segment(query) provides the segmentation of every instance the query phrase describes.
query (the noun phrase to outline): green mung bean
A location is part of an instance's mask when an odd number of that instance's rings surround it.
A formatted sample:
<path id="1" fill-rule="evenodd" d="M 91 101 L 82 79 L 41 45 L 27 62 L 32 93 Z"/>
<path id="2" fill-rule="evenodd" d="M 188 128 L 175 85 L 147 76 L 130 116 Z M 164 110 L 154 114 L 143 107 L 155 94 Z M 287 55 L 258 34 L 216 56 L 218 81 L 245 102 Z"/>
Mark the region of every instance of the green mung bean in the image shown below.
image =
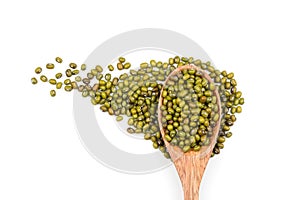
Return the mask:
<path id="1" fill-rule="evenodd" d="M 53 85 L 57 85 L 55 84 L 57 83 L 55 79 L 49 79 L 49 83 Z"/>
<path id="2" fill-rule="evenodd" d="M 72 75 L 72 70 L 68 69 L 65 71 L 65 73 L 67 77 L 71 77 Z"/>
<path id="3" fill-rule="evenodd" d="M 47 70 L 48 69 L 54 69 L 55 66 L 53 65 L 55 64 L 49 63 L 46 65 Z"/>
<path id="4" fill-rule="evenodd" d="M 32 78 L 31 79 L 31 83 L 33 84 L 37 84 L 38 82 L 36 78 L 34 77 Z"/>
<path id="5" fill-rule="evenodd" d="M 113 65 L 109 65 L 108 67 L 109 71 L 113 71 L 114 69 Z"/>
<path id="6" fill-rule="evenodd" d="M 41 67 L 37 67 L 35 70 L 35 71 L 36 74 L 40 74 L 42 72 L 42 68 Z"/>
<path id="7" fill-rule="evenodd" d="M 62 58 L 58 57 L 56 57 L 55 60 L 57 63 L 62 63 L 63 62 Z"/>
<path id="8" fill-rule="evenodd" d="M 45 75 L 41 75 L 40 78 L 41 81 L 43 82 L 47 82 L 48 80 L 48 79 Z"/>
<path id="9" fill-rule="evenodd" d="M 69 66 L 70 68 L 75 69 L 77 68 L 77 64 L 73 63 L 70 63 Z"/>
<path id="10" fill-rule="evenodd" d="M 86 64 L 82 64 L 81 66 L 81 70 L 84 71 L 86 70 Z"/>
<path id="11" fill-rule="evenodd" d="M 62 82 L 58 82 L 56 85 L 56 87 L 57 89 L 61 89 L 62 85 Z"/>
<path id="12" fill-rule="evenodd" d="M 50 94 L 52 97 L 56 96 L 56 91 L 55 90 L 51 90 L 50 93 Z"/>
<path id="13" fill-rule="evenodd" d="M 59 79 L 63 76 L 62 73 L 57 73 L 55 76 L 56 79 Z"/>
<path id="14" fill-rule="evenodd" d="M 73 88 L 71 87 L 73 86 L 67 85 L 64 87 L 65 91 L 69 92 L 72 91 Z"/>

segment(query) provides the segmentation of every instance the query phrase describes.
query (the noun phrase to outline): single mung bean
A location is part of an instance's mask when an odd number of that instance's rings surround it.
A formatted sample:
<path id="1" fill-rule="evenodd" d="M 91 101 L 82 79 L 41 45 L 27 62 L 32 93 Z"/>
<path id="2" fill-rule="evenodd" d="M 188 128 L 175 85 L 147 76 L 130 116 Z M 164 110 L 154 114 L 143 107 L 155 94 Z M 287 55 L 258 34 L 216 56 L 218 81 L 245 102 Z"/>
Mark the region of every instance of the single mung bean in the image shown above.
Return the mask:
<path id="1" fill-rule="evenodd" d="M 88 85 L 90 82 L 91 81 L 87 78 L 85 78 L 82 80 L 84 84 Z"/>
<path id="2" fill-rule="evenodd" d="M 232 79 L 234 77 L 234 73 L 230 72 L 232 73 L 227 74 L 227 77 L 228 79 Z"/>
<path id="3" fill-rule="evenodd" d="M 50 94 L 52 97 L 56 96 L 56 91 L 55 90 L 51 90 L 50 93 Z"/>
<path id="4" fill-rule="evenodd" d="M 119 70 L 123 70 L 124 68 L 122 63 L 117 63 L 117 69 Z"/>
<path id="5" fill-rule="evenodd" d="M 80 85 L 78 88 L 79 93 L 80 92 L 84 92 L 82 91 L 86 88 L 85 87 L 84 85 Z"/>
<path id="6" fill-rule="evenodd" d="M 84 90 L 83 89 L 82 94 L 83 97 L 87 97 L 89 94 L 90 93 L 86 90 Z"/>
<path id="7" fill-rule="evenodd" d="M 80 82 L 82 80 L 80 76 L 76 76 L 75 79 L 75 81 Z"/>
<path id="8" fill-rule="evenodd" d="M 241 113 L 242 111 L 242 107 L 240 106 L 239 105 L 236 109 L 237 114 L 238 113 Z"/>
<path id="9" fill-rule="evenodd" d="M 72 75 L 76 75 L 79 74 L 79 70 L 73 70 L 72 73 Z"/>
<path id="10" fill-rule="evenodd" d="M 101 80 L 103 78 L 103 74 L 97 74 L 96 78 L 97 80 Z"/>
<path id="11" fill-rule="evenodd" d="M 108 67 L 109 71 L 113 71 L 114 69 L 113 65 L 109 65 Z"/>
<path id="12" fill-rule="evenodd" d="M 122 121 L 123 119 L 123 117 L 121 116 L 117 116 L 116 119 L 116 121 Z"/>
<path id="13" fill-rule="evenodd" d="M 98 72 L 96 69 L 92 69 L 91 71 L 91 75 L 92 74 L 95 76 L 97 76 Z"/>
<path id="14" fill-rule="evenodd" d="M 224 148 L 224 144 L 222 143 L 218 143 L 216 144 L 218 148 L 223 149 Z"/>
<path id="15" fill-rule="evenodd" d="M 124 66 L 125 69 L 129 69 L 131 66 L 131 64 L 129 63 L 125 63 Z"/>
<path id="16" fill-rule="evenodd" d="M 156 61 L 155 60 L 151 60 L 150 63 L 151 66 L 154 67 L 156 66 Z M 148 66 L 148 65 L 147 64 L 147 66 Z"/>
<path id="17" fill-rule="evenodd" d="M 141 69 L 144 69 L 148 67 L 148 63 L 144 62 L 146 63 L 141 63 L 140 66 Z"/>
<path id="18" fill-rule="evenodd" d="M 55 84 L 57 83 L 55 79 L 49 79 L 49 83 L 53 85 L 57 85 Z"/>
<path id="19" fill-rule="evenodd" d="M 123 63 L 127 60 L 123 57 L 119 57 L 119 60 L 118 58 L 119 62 Z"/>
<path id="20" fill-rule="evenodd" d="M 225 77 L 227 76 L 227 72 L 225 70 L 221 72 L 221 75 Z"/>
<path id="21" fill-rule="evenodd" d="M 70 68 L 75 69 L 77 68 L 77 64 L 73 63 L 70 63 L 69 66 Z"/>
<path id="22" fill-rule="evenodd" d="M 133 128 L 128 128 L 127 131 L 129 133 L 131 134 L 136 132 L 135 131 Z M 143 137 L 147 140 L 148 139 L 150 139 L 151 135 L 150 133 L 146 139 L 146 135 Z"/>
<path id="23" fill-rule="evenodd" d="M 64 82 L 65 85 L 70 85 L 71 84 L 71 80 L 69 79 L 65 79 Z"/>
<path id="24" fill-rule="evenodd" d="M 228 138 L 230 138 L 232 136 L 232 132 L 227 132 L 229 133 L 226 133 L 225 137 Z"/>
<path id="25" fill-rule="evenodd" d="M 111 77 L 111 73 L 110 75 L 109 73 L 105 75 L 105 80 L 110 81 Z"/>
<path id="26" fill-rule="evenodd" d="M 111 107 L 109 108 L 108 109 L 108 113 L 111 115 L 115 114 L 114 113 L 113 109 Z"/>
<path id="27" fill-rule="evenodd" d="M 54 67 L 55 67 L 53 63 L 48 63 L 46 66 L 47 69 L 54 69 Z"/>
<path id="28" fill-rule="evenodd" d="M 219 136 L 217 140 L 218 143 L 224 143 L 225 141 L 225 137 L 221 136 Z"/>
<path id="29" fill-rule="evenodd" d="M 103 71 L 103 68 L 99 65 L 96 65 L 95 69 L 100 73 L 104 72 Z"/>
<path id="30" fill-rule="evenodd" d="M 65 73 L 67 77 L 71 77 L 72 75 L 72 70 L 68 69 L 65 71 Z"/>
<path id="31" fill-rule="evenodd" d="M 237 86 L 237 83 L 235 79 L 231 79 L 230 82 L 233 87 Z"/>
<path id="32" fill-rule="evenodd" d="M 62 82 L 58 82 L 56 85 L 56 87 L 57 89 L 61 89 L 62 85 Z"/>
<path id="33" fill-rule="evenodd" d="M 188 62 L 188 58 L 186 57 L 181 57 L 181 60 L 184 62 Z"/>
<path id="34" fill-rule="evenodd" d="M 239 104 L 242 105 L 244 104 L 244 98 L 240 98 L 239 100 Z"/>
<path id="35" fill-rule="evenodd" d="M 78 86 L 76 82 L 74 80 L 73 82 L 72 80 L 71 85 L 73 89 L 78 89 Z"/>
<path id="36" fill-rule="evenodd" d="M 236 113 L 236 107 L 232 107 L 231 109 L 231 113 L 234 114 Z"/>
<path id="37" fill-rule="evenodd" d="M 81 66 L 81 70 L 84 71 L 86 70 L 86 64 L 82 64 Z"/>
<path id="38" fill-rule="evenodd" d="M 93 79 L 94 77 L 95 76 L 91 73 L 87 73 L 87 78 L 89 79 Z"/>
<path id="39" fill-rule="evenodd" d="M 65 91 L 69 92 L 72 91 L 73 88 L 71 87 L 73 86 L 67 85 L 64 87 Z"/>
<path id="40" fill-rule="evenodd" d="M 35 71 L 36 74 L 40 74 L 42 72 L 42 68 L 41 67 L 37 67 L 35 70 Z"/>
<path id="41" fill-rule="evenodd" d="M 106 84 L 107 83 L 103 80 L 100 80 L 99 83 L 100 86 L 105 86 Z"/>
<path id="42" fill-rule="evenodd" d="M 63 62 L 62 58 L 58 57 L 56 57 L 55 60 L 57 63 L 62 63 Z"/>
<path id="43" fill-rule="evenodd" d="M 41 75 L 40 78 L 41 81 L 43 82 L 47 82 L 48 80 L 48 79 L 45 75 Z"/>
<path id="44" fill-rule="evenodd" d="M 188 152 L 190 150 L 190 146 L 186 145 L 188 146 L 184 146 L 182 149 L 184 153 Z"/>
<path id="45" fill-rule="evenodd" d="M 99 88 L 99 84 L 94 84 L 94 86 L 92 88 L 93 91 L 98 91 Z"/>
<path id="46" fill-rule="evenodd" d="M 242 92 L 239 91 L 235 93 L 235 97 L 238 98 L 240 98 L 242 96 Z"/>
<path id="47" fill-rule="evenodd" d="M 225 85 L 225 89 L 230 89 L 231 87 L 231 86 L 230 82 L 226 82 Z"/>
<path id="48" fill-rule="evenodd" d="M 63 75 L 62 73 L 57 73 L 55 76 L 56 79 L 60 79 Z"/>
<path id="49" fill-rule="evenodd" d="M 33 84 L 37 84 L 38 82 L 36 78 L 34 77 L 32 78 L 31 79 L 31 83 Z"/>
<path id="50" fill-rule="evenodd" d="M 226 125 L 224 125 L 222 129 L 224 131 L 229 131 L 230 129 L 230 127 Z"/>

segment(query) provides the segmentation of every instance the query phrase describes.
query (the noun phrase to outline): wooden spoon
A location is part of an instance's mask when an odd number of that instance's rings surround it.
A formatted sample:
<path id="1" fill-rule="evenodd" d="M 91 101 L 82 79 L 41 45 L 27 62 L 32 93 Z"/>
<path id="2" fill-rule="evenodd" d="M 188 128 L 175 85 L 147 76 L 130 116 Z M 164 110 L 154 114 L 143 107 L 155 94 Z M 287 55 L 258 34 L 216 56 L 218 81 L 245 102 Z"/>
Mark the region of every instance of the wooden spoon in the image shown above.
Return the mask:
<path id="1" fill-rule="evenodd" d="M 209 159 L 211 155 L 213 148 L 215 145 L 219 130 L 220 126 L 221 116 L 221 104 L 219 94 L 215 89 L 214 94 L 217 98 L 217 103 L 219 110 L 219 119 L 216 125 L 213 129 L 213 134 L 211 137 L 210 144 L 201 148 L 200 151 L 191 151 L 184 153 L 179 147 L 172 145 L 164 139 L 165 134 L 162 125 L 161 118 L 162 114 L 160 108 L 162 104 L 163 97 L 161 95 L 159 100 L 158 119 L 161 133 L 169 153 L 175 166 L 181 181 L 184 193 L 184 200 L 199 200 L 199 189 L 202 178 Z M 175 70 L 167 77 L 166 82 L 167 82 L 169 78 L 175 75 L 181 71 L 185 69 L 194 69 L 201 72 L 204 78 L 206 78 L 211 84 L 213 81 L 208 74 L 199 68 L 193 65 L 186 65 L 180 67 Z"/>

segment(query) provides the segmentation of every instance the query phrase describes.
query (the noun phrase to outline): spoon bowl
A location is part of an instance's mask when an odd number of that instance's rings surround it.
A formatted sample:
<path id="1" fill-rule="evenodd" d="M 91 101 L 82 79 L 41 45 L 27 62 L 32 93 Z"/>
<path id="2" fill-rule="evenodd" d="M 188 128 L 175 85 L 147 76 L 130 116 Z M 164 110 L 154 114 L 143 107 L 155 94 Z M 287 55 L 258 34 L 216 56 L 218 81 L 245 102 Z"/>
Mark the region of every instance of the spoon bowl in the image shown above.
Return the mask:
<path id="1" fill-rule="evenodd" d="M 190 151 L 185 153 L 177 146 L 172 145 L 164 138 L 165 134 L 162 123 L 162 113 L 160 108 L 163 100 L 162 93 L 159 99 L 158 116 L 158 120 L 161 133 L 167 149 L 175 166 L 181 181 L 184 193 L 184 200 L 199 200 L 199 189 L 202 178 L 209 159 L 211 155 L 214 146 L 215 146 L 219 131 L 220 127 L 221 117 L 221 103 L 219 94 L 216 88 L 213 92 L 217 99 L 218 110 L 219 118 L 216 124 L 213 128 L 213 134 L 210 139 L 210 144 L 201 147 L 200 151 Z M 184 65 L 174 70 L 166 79 L 165 83 L 167 83 L 170 78 L 171 77 L 186 69 L 194 69 L 202 74 L 203 77 L 208 80 L 209 84 L 214 82 L 207 73 L 198 67 L 194 65 Z M 162 92 L 164 88 L 163 86 Z"/>

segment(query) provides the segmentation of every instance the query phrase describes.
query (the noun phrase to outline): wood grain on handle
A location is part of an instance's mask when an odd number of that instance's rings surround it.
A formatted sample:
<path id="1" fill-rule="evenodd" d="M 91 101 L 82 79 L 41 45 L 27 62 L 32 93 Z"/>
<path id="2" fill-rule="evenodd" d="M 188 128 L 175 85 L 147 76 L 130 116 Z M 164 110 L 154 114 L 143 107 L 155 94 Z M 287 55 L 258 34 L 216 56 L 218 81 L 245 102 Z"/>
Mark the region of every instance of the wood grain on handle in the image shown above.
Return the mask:
<path id="1" fill-rule="evenodd" d="M 198 156 L 183 156 L 175 161 L 174 160 L 174 164 L 176 168 L 182 184 L 184 195 L 184 200 L 199 200 L 199 190 L 201 181 L 207 164 L 210 157 L 210 153 L 204 157 L 199 158 Z"/>

